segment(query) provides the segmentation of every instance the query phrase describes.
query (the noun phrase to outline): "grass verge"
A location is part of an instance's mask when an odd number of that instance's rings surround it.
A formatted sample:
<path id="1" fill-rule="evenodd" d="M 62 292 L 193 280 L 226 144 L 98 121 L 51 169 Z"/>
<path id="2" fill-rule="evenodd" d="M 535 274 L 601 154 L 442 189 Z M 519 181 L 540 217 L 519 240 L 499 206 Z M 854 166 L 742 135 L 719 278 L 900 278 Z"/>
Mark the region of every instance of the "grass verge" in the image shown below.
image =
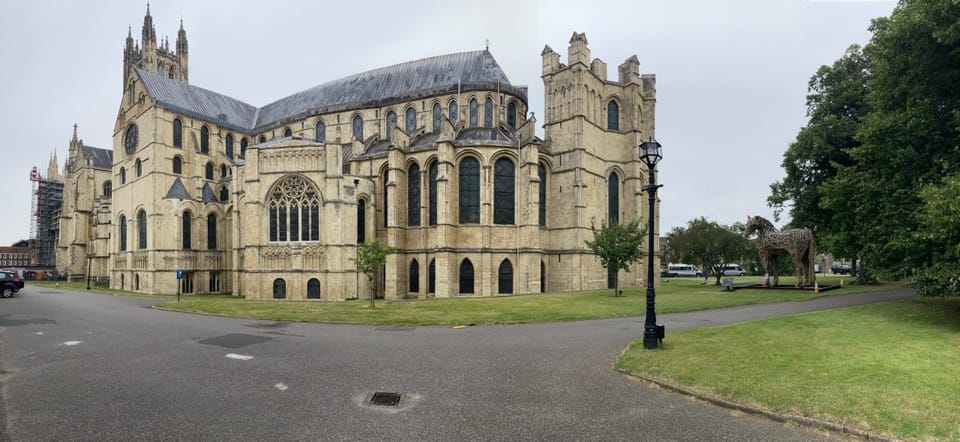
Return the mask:
<path id="1" fill-rule="evenodd" d="M 565 321 L 645 315 L 645 288 L 632 288 L 624 290 L 623 297 L 614 297 L 611 290 L 558 294 L 418 300 L 391 302 L 378 301 L 376 309 L 367 308 L 367 301 L 330 302 L 264 301 L 246 300 L 232 296 L 184 296 L 182 302 L 169 302 L 159 305 L 159 308 L 266 320 L 347 323 L 362 323 L 384 325 L 437 325 L 500 324 Z M 700 284 L 700 280 L 676 279 L 663 283 L 657 290 L 657 312 L 663 314 L 759 303 L 804 300 L 820 296 L 897 288 L 900 284 L 889 284 L 881 286 L 851 286 L 818 294 L 808 291 L 741 290 L 725 293 L 717 286 Z M 751 278 L 740 278 L 749 283 Z"/>
<path id="2" fill-rule="evenodd" d="M 782 413 L 797 414 L 845 424 L 902 438 L 921 440 L 960 440 L 960 325 L 960 299 L 916 299 L 811 313 L 725 326 L 671 333 L 662 350 L 648 352 L 642 348 L 642 339 L 632 343 L 615 364 L 618 370 L 683 386 L 699 393 Z"/>

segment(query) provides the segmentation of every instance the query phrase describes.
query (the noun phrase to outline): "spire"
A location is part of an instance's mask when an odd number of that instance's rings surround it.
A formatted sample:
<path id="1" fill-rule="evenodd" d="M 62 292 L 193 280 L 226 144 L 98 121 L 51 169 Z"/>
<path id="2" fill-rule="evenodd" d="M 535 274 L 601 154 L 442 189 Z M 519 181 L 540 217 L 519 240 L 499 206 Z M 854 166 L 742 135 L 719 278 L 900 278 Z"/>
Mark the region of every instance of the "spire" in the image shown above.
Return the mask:
<path id="1" fill-rule="evenodd" d="M 74 126 L 72 142 L 77 142 L 78 138 L 78 135 L 77 130 L 78 126 L 75 122 Z"/>
<path id="2" fill-rule="evenodd" d="M 147 9 L 143 24 L 142 33 L 142 41 L 145 48 L 149 47 L 148 42 L 154 42 L 154 44 L 156 40 L 155 31 L 153 25 L 152 17 L 150 13 L 149 3 L 147 3 Z"/>
<path id="3" fill-rule="evenodd" d="M 188 45 L 187 41 L 186 32 L 183 25 L 183 20 L 181 17 L 180 23 L 180 27 L 178 33 L 176 44 L 176 49 L 178 54 L 186 54 L 188 51 Z"/>

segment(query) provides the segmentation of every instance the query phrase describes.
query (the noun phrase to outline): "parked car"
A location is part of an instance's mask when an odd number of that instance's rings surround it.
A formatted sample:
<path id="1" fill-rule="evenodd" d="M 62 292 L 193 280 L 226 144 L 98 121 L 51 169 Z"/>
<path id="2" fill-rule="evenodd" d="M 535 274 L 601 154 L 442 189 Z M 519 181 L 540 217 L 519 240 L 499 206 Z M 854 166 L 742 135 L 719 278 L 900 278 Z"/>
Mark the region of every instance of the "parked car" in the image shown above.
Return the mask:
<path id="1" fill-rule="evenodd" d="M 831 266 L 831 272 L 834 274 L 850 274 L 850 265 L 848 264 L 835 264 Z"/>
<path id="2" fill-rule="evenodd" d="M 736 264 L 725 264 L 721 273 L 725 276 L 745 276 L 746 272 L 740 265 Z"/>
<path id="3" fill-rule="evenodd" d="M 697 266 L 686 264 L 678 263 L 676 264 L 669 264 L 665 273 L 665 277 L 699 277 L 704 276 L 702 272 Z"/>
<path id="4" fill-rule="evenodd" d="M 15 282 L 21 290 L 24 286 L 25 280 L 22 269 L 13 269 L 15 270 L 2 269 L 0 272 L 12 273 Z"/>
<path id="5" fill-rule="evenodd" d="M 4 298 L 9 298 L 20 290 L 22 281 L 13 273 L 9 272 L 0 272 L 0 295 Z"/>

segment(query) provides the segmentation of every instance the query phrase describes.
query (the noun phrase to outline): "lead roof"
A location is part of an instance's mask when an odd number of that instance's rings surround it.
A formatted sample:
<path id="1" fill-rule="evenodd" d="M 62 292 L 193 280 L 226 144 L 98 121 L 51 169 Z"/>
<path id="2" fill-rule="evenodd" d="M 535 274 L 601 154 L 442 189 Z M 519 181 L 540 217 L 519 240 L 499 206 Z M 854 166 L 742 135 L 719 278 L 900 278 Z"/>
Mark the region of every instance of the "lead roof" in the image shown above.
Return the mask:
<path id="1" fill-rule="evenodd" d="M 111 169 L 113 164 L 112 158 L 113 154 L 112 150 L 98 148 L 84 145 L 82 148 L 84 157 L 89 158 L 93 167 L 103 169 Z"/>

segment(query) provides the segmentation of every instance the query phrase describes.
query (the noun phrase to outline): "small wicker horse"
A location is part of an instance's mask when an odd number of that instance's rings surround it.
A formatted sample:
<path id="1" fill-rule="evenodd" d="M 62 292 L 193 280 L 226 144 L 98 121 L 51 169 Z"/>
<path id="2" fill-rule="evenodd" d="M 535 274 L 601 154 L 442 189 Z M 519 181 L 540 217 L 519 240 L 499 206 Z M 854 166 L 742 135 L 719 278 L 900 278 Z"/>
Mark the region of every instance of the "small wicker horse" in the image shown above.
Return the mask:
<path id="1" fill-rule="evenodd" d="M 805 287 L 814 286 L 816 282 L 814 269 L 815 247 L 814 237 L 810 229 L 789 229 L 781 232 L 776 229 L 770 221 L 758 216 L 748 216 L 746 227 L 746 237 L 757 233 L 757 245 L 760 257 L 765 273 L 764 285 L 770 287 L 769 277 L 772 269 L 774 287 L 778 284 L 778 277 L 777 258 L 780 251 L 786 251 L 790 256 L 794 265 L 794 272 L 797 280 L 796 287 Z"/>

